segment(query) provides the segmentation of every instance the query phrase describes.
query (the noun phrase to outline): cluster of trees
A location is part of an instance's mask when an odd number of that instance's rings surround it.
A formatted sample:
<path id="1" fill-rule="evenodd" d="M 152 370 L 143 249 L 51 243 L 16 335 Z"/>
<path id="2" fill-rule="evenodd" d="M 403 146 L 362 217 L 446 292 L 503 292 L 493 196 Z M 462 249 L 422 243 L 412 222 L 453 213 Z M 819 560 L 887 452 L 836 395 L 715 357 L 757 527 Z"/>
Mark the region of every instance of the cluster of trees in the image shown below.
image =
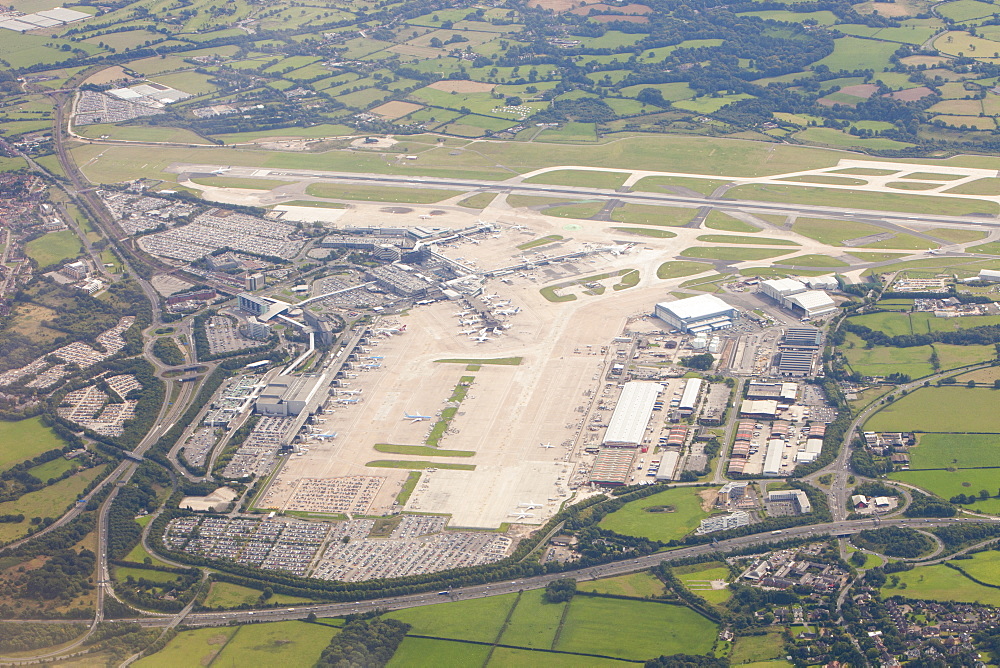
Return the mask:
<path id="1" fill-rule="evenodd" d="M 0 652 L 8 655 L 17 652 L 24 652 L 62 644 L 80 636 L 87 630 L 87 626 L 82 624 L 34 624 L 19 622 L 0 622 Z"/>
<path id="2" fill-rule="evenodd" d="M 1000 325 L 987 325 L 954 331 L 944 331 L 921 334 L 902 335 L 890 336 L 884 332 L 851 322 L 847 320 L 843 325 L 845 330 L 856 335 L 866 341 L 867 347 L 881 346 L 903 348 L 930 345 L 934 343 L 941 343 L 953 345 L 990 345 L 1000 343 Z"/>
<path id="3" fill-rule="evenodd" d="M 152 346 L 152 354 L 165 364 L 171 366 L 175 366 L 183 364 L 185 360 L 183 353 L 173 338 L 166 336 L 157 339 Z"/>
<path id="4" fill-rule="evenodd" d="M 726 668 L 731 664 L 725 659 L 700 655 L 676 654 L 677 655 L 663 656 L 649 660 L 644 664 L 645 668 Z"/>
<path id="5" fill-rule="evenodd" d="M 922 493 L 912 489 L 911 494 L 911 501 L 903 513 L 905 517 L 954 517 L 957 513 L 956 508 L 942 500 Z"/>
<path id="6" fill-rule="evenodd" d="M 347 622 L 324 650 L 316 664 L 316 668 L 342 668 L 356 666 L 380 668 L 386 665 L 393 656 L 409 630 L 411 625 L 397 620 L 374 617 L 369 619 L 353 619 Z"/>
<path id="7" fill-rule="evenodd" d="M 567 602 L 572 599 L 576 592 L 577 588 L 577 583 L 575 579 L 571 578 L 560 578 L 549 583 L 546 587 L 544 595 L 545 600 L 550 603 L 558 603 Z"/>
<path id="8" fill-rule="evenodd" d="M 934 545 L 932 541 L 924 535 L 914 530 L 900 527 L 884 527 L 877 529 L 864 530 L 855 535 L 852 540 L 859 547 L 892 557 L 915 558 L 931 549 Z"/>
<path id="9" fill-rule="evenodd" d="M 681 364 L 690 368 L 701 370 L 707 370 L 711 368 L 715 361 L 714 356 L 710 353 L 704 353 L 700 354 L 681 358 Z"/>

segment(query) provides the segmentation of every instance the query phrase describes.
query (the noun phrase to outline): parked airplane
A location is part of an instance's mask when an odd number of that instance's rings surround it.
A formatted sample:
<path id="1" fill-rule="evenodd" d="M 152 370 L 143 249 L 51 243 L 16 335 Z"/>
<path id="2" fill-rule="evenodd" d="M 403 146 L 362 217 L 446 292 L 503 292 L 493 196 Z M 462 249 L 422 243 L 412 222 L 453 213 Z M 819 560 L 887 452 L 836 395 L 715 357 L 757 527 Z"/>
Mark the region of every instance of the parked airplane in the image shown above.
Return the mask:
<path id="1" fill-rule="evenodd" d="M 530 513 L 522 512 L 513 512 L 508 515 L 513 516 L 519 519 L 524 519 L 534 517 L 534 514 Z"/>
<path id="2" fill-rule="evenodd" d="M 404 411 L 404 415 L 405 419 L 409 419 L 415 422 L 432 419 L 432 416 L 423 415 L 417 414 L 412 415 Z"/>
<path id="3" fill-rule="evenodd" d="M 356 389 L 354 390 L 338 390 L 338 394 L 356 395 L 360 394 L 364 391 L 360 389 Z"/>
<path id="4" fill-rule="evenodd" d="M 540 447 L 548 449 L 550 449 L 554 447 L 550 442 L 547 443 L 542 443 L 541 442 Z"/>
<path id="5" fill-rule="evenodd" d="M 492 340 L 484 335 L 479 336 L 474 339 L 477 343 L 483 343 Z"/>
<path id="6" fill-rule="evenodd" d="M 383 360 L 385 356 L 368 356 L 364 359 L 371 360 Z"/>
<path id="7" fill-rule="evenodd" d="M 426 214 L 422 214 L 424 215 L 420 215 L 419 218 L 424 220 L 429 219 L 431 219 L 431 216 Z"/>
<path id="8" fill-rule="evenodd" d="M 520 311 L 520 307 L 513 309 L 503 309 L 496 311 L 496 315 L 512 315 L 516 314 Z"/>
<path id="9" fill-rule="evenodd" d="M 530 511 L 536 508 L 541 508 L 543 504 L 536 503 L 532 501 L 519 504 L 519 507 L 523 507 Z"/>
<path id="10" fill-rule="evenodd" d="M 474 329 L 469 329 L 460 331 L 460 334 L 469 335 L 475 334 L 477 330 L 473 328 Z"/>
<path id="11" fill-rule="evenodd" d="M 360 399 L 358 398 L 346 398 L 342 399 L 338 399 L 337 402 L 341 404 L 355 404 L 359 403 Z"/>
<path id="12" fill-rule="evenodd" d="M 522 230 L 529 229 L 524 225 L 516 224 L 510 226 L 512 230 Z"/>
<path id="13" fill-rule="evenodd" d="M 460 325 L 463 326 L 475 325 L 479 320 L 478 318 L 472 318 L 474 319 L 462 320 L 460 321 Z"/>

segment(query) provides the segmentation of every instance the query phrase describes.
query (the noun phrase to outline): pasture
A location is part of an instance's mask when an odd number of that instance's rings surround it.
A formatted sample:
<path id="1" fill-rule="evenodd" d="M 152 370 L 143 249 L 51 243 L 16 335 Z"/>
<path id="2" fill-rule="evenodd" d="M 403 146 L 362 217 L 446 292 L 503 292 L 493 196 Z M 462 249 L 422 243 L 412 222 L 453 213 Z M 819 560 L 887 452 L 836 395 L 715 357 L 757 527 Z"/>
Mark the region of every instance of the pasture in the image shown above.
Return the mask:
<path id="1" fill-rule="evenodd" d="M 780 632 L 771 632 L 764 635 L 744 636 L 739 637 L 735 640 L 730 659 L 732 665 L 761 662 L 766 662 L 783 657 L 785 653 L 783 648 L 784 641 Z"/>
<path id="2" fill-rule="evenodd" d="M 674 575 L 690 590 L 710 603 L 717 604 L 725 603 L 731 596 L 730 588 L 712 589 L 710 582 L 719 580 L 727 581 L 731 575 L 727 566 L 719 561 L 707 563 L 676 567 L 673 570 Z"/>
<path id="3" fill-rule="evenodd" d="M 661 595 L 664 591 L 664 585 L 658 578 L 649 572 L 642 572 L 583 582 L 578 583 L 578 590 L 582 591 L 639 598 L 646 598 Z"/>
<path id="4" fill-rule="evenodd" d="M 42 424 L 41 418 L 35 417 L 17 421 L 0 421 L 0 442 L 3 446 L 0 450 L 0 471 L 6 470 L 16 463 L 33 458 L 46 451 L 63 448 L 66 444 L 52 429 Z"/>
<path id="5" fill-rule="evenodd" d="M 134 664 L 139 668 L 174 668 L 178 666 L 208 666 L 237 631 L 238 627 L 219 627 L 217 628 L 206 628 L 182 631 L 169 641 L 164 648 L 152 655 L 142 658 Z"/>
<path id="6" fill-rule="evenodd" d="M 875 376 L 886 376 L 892 373 L 902 373 L 914 378 L 919 378 L 932 374 L 934 369 L 929 360 L 933 349 L 929 346 L 921 346 L 906 348 L 876 347 L 869 349 L 856 337 L 848 336 L 848 342 L 852 343 L 853 347 L 842 348 L 844 356 L 853 370 L 864 375 Z"/>
<path id="7" fill-rule="evenodd" d="M 917 486 L 945 499 L 961 494 L 970 495 L 978 495 L 980 491 L 985 490 L 993 496 L 997 493 L 998 482 L 996 469 L 955 469 L 949 470 L 939 469 L 926 471 L 898 471 L 888 475 L 891 479 Z M 996 514 L 1000 513 L 1000 502 L 995 498 L 989 498 L 964 506 L 976 511 Z"/>
<path id="8" fill-rule="evenodd" d="M 0 514 L 24 514 L 25 520 L 20 523 L 0 523 L 0 541 L 9 541 L 24 535 L 30 527 L 30 517 L 59 517 L 69 505 L 73 503 L 88 485 L 106 468 L 101 466 L 82 471 L 66 479 L 36 491 L 24 495 L 17 500 L 0 503 Z"/>
<path id="9" fill-rule="evenodd" d="M 545 600 L 545 589 L 537 589 L 523 592 L 520 597 L 500 640 L 503 644 L 536 649 L 551 649 L 566 608 L 567 603 L 550 603 Z"/>
<path id="10" fill-rule="evenodd" d="M 503 624 L 516 599 L 516 593 L 498 596 L 445 603 L 389 612 L 385 617 L 400 620 L 411 625 L 411 633 L 421 635 L 491 643 L 495 642 Z"/>
<path id="11" fill-rule="evenodd" d="M 910 598 L 942 601 L 977 602 L 995 606 L 1000 605 L 1000 590 L 979 585 L 959 572 L 942 564 L 938 565 L 924 566 L 895 574 L 899 577 L 900 584 L 905 583 L 907 588 L 891 587 L 889 583 L 881 589 L 883 598 L 899 594 Z M 962 566 L 968 562 L 960 561 L 957 565 Z"/>
<path id="12" fill-rule="evenodd" d="M 241 626 L 212 663 L 222 666 L 234 665 L 257 666 L 301 666 L 314 664 L 331 639 L 339 630 L 329 626 L 298 621 L 284 621 L 264 624 L 256 624 Z"/>
<path id="13" fill-rule="evenodd" d="M 70 230 L 63 230 L 55 232 L 50 232 L 25 244 L 24 250 L 26 255 L 37 262 L 40 267 L 46 267 L 60 262 L 78 257 L 82 251 L 82 246 L 78 237 Z"/>
<path id="14" fill-rule="evenodd" d="M 964 387 L 942 386 L 920 388 L 892 403 L 871 417 L 865 424 L 865 430 L 882 432 L 889 431 L 949 432 L 956 433 L 992 433 L 998 429 L 993 410 L 998 396 L 991 389 L 971 389 Z"/>
<path id="15" fill-rule="evenodd" d="M 425 638 L 405 637 L 394 655 L 387 664 L 387 668 L 412 668 L 416 667 L 437 668 L 464 668 L 468 666 L 482 666 L 489 655 L 490 646 Z"/>
<path id="16" fill-rule="evenodd" d="M 617 532 L 621 534 L 647 538 L 664 542 L 684 537 L 695 529 L 703 518 L 709 515 L 702 507 L 703 500 L 698 493 L 705 490 L 701 488 L 675 488 L 628 503 L 618 510 L 607 515 L 600 523 L 601 528 Z"/>
<path id="17" fill-rule="evenodd" d="M 911 469 L 975 468 L 980 467 L 1000 467 L 1000 434 L 962 434 L 928 433 L 919 435 L 917 447 L 910 449 Z"/>
<path id="18" fill-rule="evenodd" d="M 677 653 L 706 654 L 713 645 L 718 628 L 714 623 L 689 608 L 660 603 L 576 596 L 571 601 L 554 649 L 639 660 Z M 628 633 L 608 633 L 609 619 L 621 629 L 628 629 Z"/>

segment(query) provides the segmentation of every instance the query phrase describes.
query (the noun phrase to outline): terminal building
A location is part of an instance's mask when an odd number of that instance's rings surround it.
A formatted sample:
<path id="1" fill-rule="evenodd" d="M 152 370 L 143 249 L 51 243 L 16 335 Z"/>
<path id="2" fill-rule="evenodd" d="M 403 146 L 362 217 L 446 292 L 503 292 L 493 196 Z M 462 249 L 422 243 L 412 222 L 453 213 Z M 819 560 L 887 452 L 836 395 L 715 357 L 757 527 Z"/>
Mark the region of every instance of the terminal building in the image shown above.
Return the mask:
<path id="1" fill-rule="evenodd" d="M 625 384 L 605 433 L 603 445 L 607 447 L 620 448 L 636 448 L 642 443 L 654 406 L 663 390 L 663 385 L 652 382 L 631 381 Z"/>
<path id="2" fill-rule="evenodd" d="M 675 329 L 688 333 L 697 333 L 728 328 L 738 316 L 736 309 L 714 295 L 705 294 L 669 302 L 656 303 L 653 314 Z"/>

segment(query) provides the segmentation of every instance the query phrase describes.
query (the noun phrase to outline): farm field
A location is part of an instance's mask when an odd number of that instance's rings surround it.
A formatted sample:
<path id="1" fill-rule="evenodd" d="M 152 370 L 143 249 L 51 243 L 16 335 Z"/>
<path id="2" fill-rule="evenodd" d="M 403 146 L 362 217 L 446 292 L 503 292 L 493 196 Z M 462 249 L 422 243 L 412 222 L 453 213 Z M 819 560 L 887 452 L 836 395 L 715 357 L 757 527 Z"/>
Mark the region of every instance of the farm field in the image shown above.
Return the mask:
<path id="1" fill-rule="evenodd" d="M 241 626 L 212 663 L 223 666 L 229 665 L 264 666 L 297 665 L 313 665 L 331 639 L 339 630 L 329 626 L 298 621 L 284 621 L 264 624 L 256 624 Z"/>
<path id="2" fill-rule="evenodd" d="M 33 458 L 44 452 L 65 447 L 66 443 L 49 428 L 42 424 L 41 418 L 36 417 L 17 421 L 0 421 L 0 442 L 3 446 L 0 450 L 0 471 L 6 470 L 16 463 Z"/>
<path id="3" fill-rule="evenodd" d="M 0 503 L 0 514 L 24 514 L 25 520 L 20 523 L 0 523 L 0 541 L 9 541 L 24 535 L 30 527 L 30 517 L 57 517 L 81 494 L 88 484 L 100 475 L 105 467 L 97 466 L 80 472 L 66 479 L 36 491 L 24 495 L 17 500 Z"/>
<path id="4" fill-rule="evenodd" d="M 945 499 L 961 494 L 968 495 L 978 495 L 980 491 L 985 489 L 991 495 L 996 495 L 997 479 L 997 469 L 943 469 L 922 471 L 914 470 L 893 472 L 889 474 L 889 478 L 917 486 Z M 978 500 L 974 503 L 962 506 L 978 512 L 1000 514 L 1000 500 L 991 497 L 984 500 Z"/>
<path id="5" fill-rule="evenodd" d="M 991 406 L 995 406 L 996 396 L 992 390 L 944 386 L 921 388 L 894 402 L 871 417 L 864 425 L 866 431 L 906 431 L 972 433 L 989 433 L 998 429 Z"/>
<path id="6" fill-rule="evenodd" d="M 927 433 L 918 435 L 918 446 L 910 449 L 911 463 L 911 470 L 928 469 L 992 467 L 1000 467 L 1000 434 L 956 434 Z"/>
<path id="7" fill-rule="evenodd" d="M 731 574 L 728 567 L 719 561 L 710 563 L 676 567 L 673 570 L 674 575 L 690 590 L 710 603 L 717 604 L 725 603 L 731 596 L 731 591 L 728 587 L 719 589 L 712 589 L 710 583 L 711 581 L 728 580 Z"/>
<path id="8" fill-rule="evenodd" d="M 567 603 L 549 603 L 544 599 L 545 589 L 523 591 L 499 641 L 504 644 L 535 649 L 550 649 L 555 639 L 556 633 L 565 611 Z"/>
<path id="9" fill-rule="evenodd" d="M 698 488 L 674 488 L 645 498 L 630 502 L 618 510 L 607 515 L 598 526 L 621 534 L 647 538 L 664 542 L 682 538 L 694 530 L 703 518 L 708 517 L 709 513 L 702 509 L 702 498 L 697 494 L 704 489 Z M 650 511 L 650 509 L 664 509 L 663 512 Z"/>
<path id="10" fill-rule="evenodd" d="M 626 575 L 583 582 L 578 583 L 578 590 L 620 596 L 626 596 L 638 598 L 643 598 L 661 595 L 664 590 L 664 585 L 657 577 L 648 572 L 641 572 Z"/>
<path id="11" fill-rule="evenodd" d="M 385 617 L 404 621 L 412 626 L 410 633 L 414 634 L 491 643 L 496 640 L 505 619 L 516 599 L 517 594 L 507 594 L 499 596 L 438 604 L 390 612 Z"/>
<path id="12" fill-rule="evenodd" d="M 882 588 L 883 598 L 899 594 L 912 598 L 943 601 L 978 602 L 990 605 L 1000 605 L 1000 590 L 979 585 L 957 571 L 942 564 L 937 565 L 917 567 L 912 570 L 898 573 L 900 583 L 906 583 L 907 587 L 903 590 L 887 586 Z M 966 562 L 958 561 L 960 566 Z"/>
<path id="13" fill-rule="evenodd" d="M 751 663 L 756 665 L 760 662 L 767 662 L 784 656 L 784 641 L 780 633 L 772 632 L 764 635 L 742 636 L 736 639 L 730 657 L 731 665 L 737 665 Z"/>
<path id="14" fill-rule="evenodd" d="M 489 656 L 490 646 L 427 638 L 405 637 L 392 658 L 387 664 L 387 668 L 408 668 L 415 667 L 438 668 L 464 668 L 468 666 L 481 666 Z"/>
<path id="15" fill-rule="evenodd" d="M 578 596 L 570 601 L 567 614 L 554 649 L 637 660 L 643 660 L 664 654 L 684 653 L 693 654 L 705 654 L 712 646 L 718 628 L 714 623 L 690 609 L 669 604 Z M 607 633 L 607 624 L 612 618 L 618 626 L 631 630 L 626 634 Z"/>
<path id="16" fill-rule="evenodd" d="M 144 657 L 134 664 L 139 668 L 174 668 L 178 666 L 188 666 L 209 665 L 239 629 L 235 627 L 221 627 L 219 628 L 206 628 L 182 631 L 169 641 L 163 649 L 150 656 Z"/>

